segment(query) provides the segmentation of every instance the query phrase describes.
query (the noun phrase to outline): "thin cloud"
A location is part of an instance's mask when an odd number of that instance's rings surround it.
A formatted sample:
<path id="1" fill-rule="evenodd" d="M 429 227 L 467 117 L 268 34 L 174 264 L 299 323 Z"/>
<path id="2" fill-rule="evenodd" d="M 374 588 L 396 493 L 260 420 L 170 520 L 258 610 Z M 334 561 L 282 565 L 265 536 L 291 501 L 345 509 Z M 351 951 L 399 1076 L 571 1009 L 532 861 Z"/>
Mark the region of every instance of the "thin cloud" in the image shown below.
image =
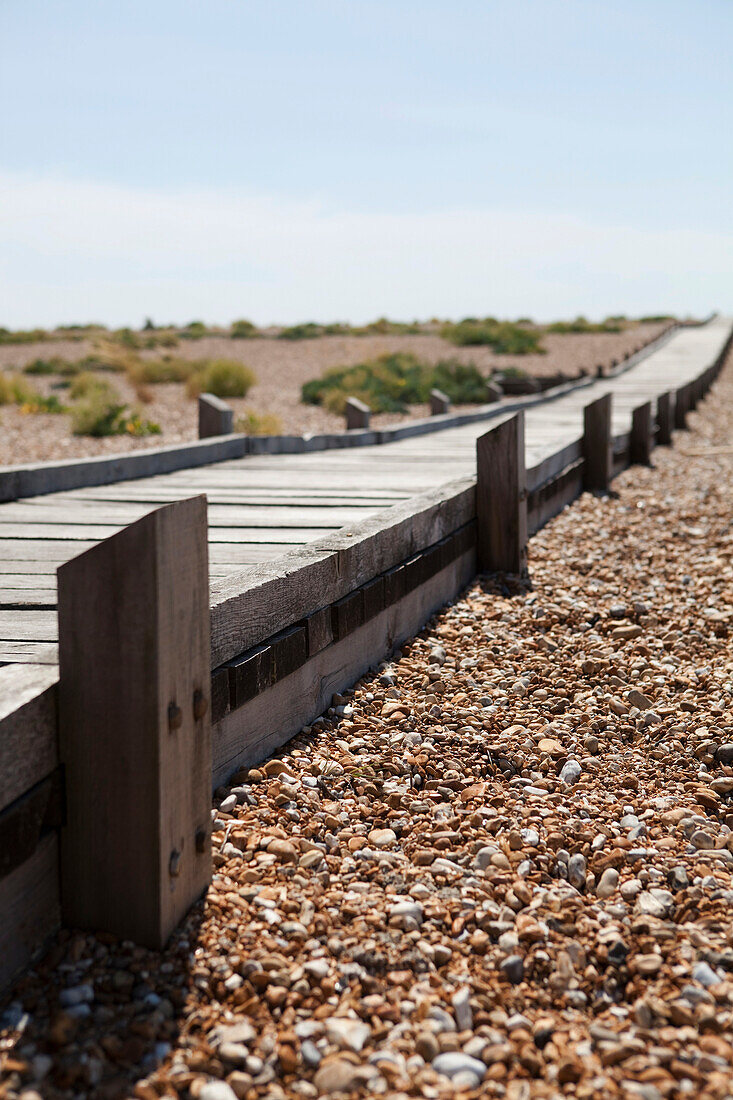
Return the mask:
<path id="1" fill-rule="evenodd" d="M 309 319 L 364 321 L 381 314 L 404 318 L 471 314 L 530 315 L 540 320 L 582 312 L 594 317 L 611 312 L 643 313 L 661 308 L 702 313 L 717 305 L 715 288 L 732 284 L 733 237 L 687 229 L 649 230 L 585 221 L 569 214 L 462 208 L 415 214 L 373 213 L 338 209 L 317 200 L 300 202 L 225 188 L 160 190 L 0 172 L 0 324 L 15 326 L 101 320 L 111 324 L 134 324 L 148 314 L 161 322 L 201 317 L 215 323 L 245 315 L 260 323 Z"/>

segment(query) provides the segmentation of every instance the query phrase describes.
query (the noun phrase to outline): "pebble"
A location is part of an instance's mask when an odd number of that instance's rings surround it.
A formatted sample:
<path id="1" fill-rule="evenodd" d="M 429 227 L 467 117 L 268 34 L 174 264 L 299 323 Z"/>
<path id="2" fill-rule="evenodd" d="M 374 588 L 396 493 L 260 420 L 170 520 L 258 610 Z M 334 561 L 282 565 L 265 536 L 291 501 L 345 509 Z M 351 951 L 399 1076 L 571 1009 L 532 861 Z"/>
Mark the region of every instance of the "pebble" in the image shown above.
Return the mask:
<path id="1" fill-rule="evenodd" d="M 512 985 L 518 984 L 523 981 L 524 973 L 524 965 L 522 957 L 518 955 L 511 955 L 500 962 L 499 968 Z"/>
<path id="2" fill-rule="evenodd" d="M 560 780 L 569 787 L 576 784 L 580 778 L 582 770 L 580 765 L 577 761 L 569 760 L 563 767 L 560 773 Z"/>
<path id="3" fill-rule="evenodd" d="M 719 984 L 720 979 L 712 968 L 705 962 L 699 962 L 693 967 L 692 976 L 694 980 L 707 987 Z"/>
<path id="4" fill-rule="evenodd" d="M 455 1081 L 457 1075 L 466 1073 L 473 1075 L 480 1081 L 485 1077 L 486 1067 L 484 1063 L 461 1052 L 447 1052 L 438 1055 L 432 1062 L 432 1066 L 435 1071 Z"/>
<path id="5" fill-rule="evenodd" d="M 464 987 L 452 996 L 451 1002 L 456 1020 L 456 1024 L 459 1031 L 465 1031 L 472 1030 L 473 1024 L 473 1013 L 469 1001 L 470 995 L 470 991 L 468 987 Z"/>
<path id="6" fill-rule="evenodd" d="M 236 1094 L 230 1086 L 230 1085 L 223 1081 L 209 1081 L 202 1085 L 198 1094 L 198 1100 L 237 1100 Z"/>
<path id="7" fill-rule="evenodd" d="M 341 1049 L 350 1050 L 357 1053 L 362 1050 L 371 1033 L 371 1028 L 366 1024 L 358 1020 L 349 1018 L 330 1018 L 325 1021 L 325 1026 L 327 1038 Z"/>
<path id="8" fill-rule="evenodd" d="M 611 897 L 617 888 L 619 880 L 619 872 L 614 868 L 611 867 L 604 870 L 596 887 L 596 892 L 597 896 L 603 899 Z"/>
<path id="9" fill-rule="evenodd" d="M 586 861 L 584 856 L 578 852 L 568 859 L 568 880 L 572 886 L 579 890 L 585 889 L 586 881 Z"/>

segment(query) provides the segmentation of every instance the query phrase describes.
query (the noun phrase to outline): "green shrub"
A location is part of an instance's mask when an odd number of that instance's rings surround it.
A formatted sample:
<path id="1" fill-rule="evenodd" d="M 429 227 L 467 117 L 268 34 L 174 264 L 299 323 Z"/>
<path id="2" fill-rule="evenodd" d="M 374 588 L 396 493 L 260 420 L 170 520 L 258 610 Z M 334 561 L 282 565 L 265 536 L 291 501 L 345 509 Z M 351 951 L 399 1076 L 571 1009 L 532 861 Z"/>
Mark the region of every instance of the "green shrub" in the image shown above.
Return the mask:
<path id="1" fill-rule="evenodd" d="M 124 421 L 122 434 L 128 434 L 137 437 L 141 437 L 161 434 L 162 429 L 157 422 L 152 421 L 141 418 L 137 413 L 131 415 Z"/>
<path id="2" fill-rule="evenodd" d="M 180 332 L 180 336 L 186 339 L 190 339 L 194 340 L 199 339 L 207 335 L 207 327 L 202 321 L 195 321 L 190 323 Z"/>
<path id="3" fill-rule="evenodd" d="M 106 379 L 101 378 L 89 371 L 85 371 L 78 374 L 70 384 L 68 392 L 71 399 L 76 400 L 85 398 L 94 393 L 101 393 L 115 400 L 119 399 L 117 392 Z"/>
<path id="4" fill-rule="evenodd" d="M 19 374 L 5 374 L 0 371 L 0 405 L 15 404 L 21 404 L 26 401 L 32 400 L 36 393 Z"/>
<path id="5" fill-rule="evenodd" d="M 101 379 L 101 384 L 89 388 L 83 398 L 71 408 L 72 428 L 73 434 L 95 437 L 104 437 L 127 434 L 138 436 L 160 434 L 161 428 L 157 423 L 142 419 L 139 414 L 130 411 L 126 405 L 120 401 L 110 386 Z"/>
<path id="6" fill-rule="evenodd" d="M 651 323 L 660 323 L 674 320 L 675 319 L 673 315 L 667 315 L 660 314 L 656 315 L 651 315 L 640 317 L 640 323 L 650 324 Z"/>
<path id="7" fill-rule="evenodd" d="M 258 332 L 257 328 L 252 322 L 242 319 L 232 323 L 230 334 L 231 338 L 242 339 L 251 338 L 256 336 Z"/>
<path id="8" fill-rule="evenodd" d="M 236 421 L 235 430 L 250 435 L 281 435 L 283 430 L 282 421 L 276 415 L 268 412 L 258 413 L 248 408 Z"/>
<path id="9" fill-rule="evenodd" d="M 53 414 L 60 414 L 68 411 L 66 407 L 60 401 L 57 395 L 54 394 L 46 396 L 39 394 L 35 394 L 20 405 L 20 412 L 28 414 L 46 413 Z"/>
<path id="10" fill-rule="evenodd" d="M 56 375 L 67 376 L 72 375 L 78 372 L 80 368 L 78 362 L 69 361 L 59 357 L 53 357 L 49 359 L 37 358 L 23 368 L 24 373 L 30 375 Z"/>
<path id="11" fill-rule="evenodd" d="M 436 387 L 444 392 L 454 404 L 484 404 L 487 396 L 487 379 L 473 363 L 464 363 L 458 360 L 442 360 L 434 367 L 424 400 L 428 400 L 430 390 Z"/>
<path id="12" fill-rule="evenodd" d="M 290 340 L 298 340 L 314 338 L 323 334 L 323 326 L 312 322 L 308 322 L 284 328 L 278 333 L 278 338 Z"/>
<path id="13" fill-rule="evenodd" d="M 432 388 L 439 387 L 456 403 L 482 403 L 486 398 L 486 380 L 473 363 L 465 364 L 455 360 L 443 360 L 435 365 L 424 363 L 411 353 L 393 353 L 353 366 L 328 370 L 321 378 L 309 381 L 302 388 L 302 400 L 306 403 L 322 405 L 333 413 L 343 413 L 347 397 L 356 397 L 368 404 L 373 412 L 404 412 L 410 404 L 427 403 Z"/>
<path id="14" fill-rule="evenodd" d="M 115 346 L 108 342 L 101 342 L 91 353 L 78 362 L 78 367 L 82 370 L 96 370 L 121 373 L 130 369 L 137 361 L 137 356 L 130 351 Z"/>
<path id="15" fill-rule="evenodd" d="M 244 397 L 257 380 L 254 372 L 247 366 L 235 360 L 222 358 L 218 359 L 195 361 L 192 365 L 194 369 L 188 380 L 188 392 L 190 396 L 196 396 L 202 392 L 208 392 L 220 397 Z"/>
<path id="16" fill-rule="evenodd" d="M 589 322 L 584 316 L 579 316 L 573 321 L 562 321 L 553 323 L 547 326 L 547 332 L 561 334 L 585 334 L 608 333 L 620 333 L 623 329 L 623 325 L 610 319 L 600 323 Z"/>
<path id="17" fill-rule="evenodd" d="M 446 324 L 441 331 L 441 337 L 458 346 L 490 346 L 495 353 L 516 355 L 544 353 L 540 342 L 540 334 L 519 324 L 508 322 L 500 322 L 492 318 L 481 320 L 466 318 L 460 322 Z"/>
<path id="18" fill-rule="evenodd" d="M 109 392 L 100 388 L 90 390 L 84 398 L 71 408 L 72 434 L 95 437 L 104 437 L 122 434 L 126 405 L 114 399 Z"/>
<path id="19" fill-rule="evenodd" d="M 172 356 L 165 356 L 161 358 L 144 360 L 140 359 L 130 366 L 128 373 L 135 382 L 145 384 L 155 384 L 187 381 L 196 368 L 195 362 Z"/>
<path id="20" fill-rule="evenodd" d="M 7 345 L 32 343 L 41 342 L 50 339 L 50 334 L 42 329 L 12 331 L 4 327 L 0 327 L 0 344 Z"/>
<path id="21" fill-rule="evenodd" d="M 417 334 L 421 332 L 420 325 L 416 322 L 410 323 L 394 322 L 382 317 L 374 321 L 359 329 L 354 331 L 358 334 L 398 335 L 413 334 Z"/>

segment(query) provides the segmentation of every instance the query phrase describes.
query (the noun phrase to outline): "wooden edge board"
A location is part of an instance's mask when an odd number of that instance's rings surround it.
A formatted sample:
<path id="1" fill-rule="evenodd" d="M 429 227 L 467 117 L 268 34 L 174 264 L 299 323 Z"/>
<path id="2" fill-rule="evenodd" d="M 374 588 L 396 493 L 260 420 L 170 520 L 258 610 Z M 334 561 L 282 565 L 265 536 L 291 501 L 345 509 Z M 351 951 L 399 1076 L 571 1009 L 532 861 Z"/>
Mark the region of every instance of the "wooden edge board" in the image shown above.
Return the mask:
<path id="1" fill-rule="evenodd" d="M 7 806 L 55 768 L 58 762 L 57 727 L 57 692 L 58 670 L 54 666 L 31 664 L 13 664 L 0 667 L 0 811 Z"/>
<path id="2" fill-rule="evenodd" d="M 211 592 L 212 650 L 212 667 L 222 664 L 285 627 L 315 611 L 328 599 L 335 600 L 470 521 L 475 513 L 475 479 L 463 478 L 408 500 L 402 501 L 349 528 L 260 566 L 251 566 L 213 583 Z"/>

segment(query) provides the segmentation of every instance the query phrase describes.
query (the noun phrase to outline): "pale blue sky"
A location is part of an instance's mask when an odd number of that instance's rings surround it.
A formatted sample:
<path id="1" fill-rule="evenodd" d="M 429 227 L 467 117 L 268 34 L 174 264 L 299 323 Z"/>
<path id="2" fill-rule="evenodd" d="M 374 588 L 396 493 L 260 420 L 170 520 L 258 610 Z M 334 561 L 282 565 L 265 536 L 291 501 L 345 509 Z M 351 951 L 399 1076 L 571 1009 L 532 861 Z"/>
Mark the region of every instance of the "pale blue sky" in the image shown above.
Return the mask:
<path id="1" fill-rule="evenodd" d="M 0 0 L 0 323 L 14 326 L 98 319 L 113 324 L 202 318 L 215 323 L 245 315 L 260 323 L 312 319 L 361 321 L 382 314 L 403 318 L 468 314 L 553 316 L 733 309 L 733 5 L 727 0 L 423 0 L 419 3 L 377 0 L 119 0 Z"/>

